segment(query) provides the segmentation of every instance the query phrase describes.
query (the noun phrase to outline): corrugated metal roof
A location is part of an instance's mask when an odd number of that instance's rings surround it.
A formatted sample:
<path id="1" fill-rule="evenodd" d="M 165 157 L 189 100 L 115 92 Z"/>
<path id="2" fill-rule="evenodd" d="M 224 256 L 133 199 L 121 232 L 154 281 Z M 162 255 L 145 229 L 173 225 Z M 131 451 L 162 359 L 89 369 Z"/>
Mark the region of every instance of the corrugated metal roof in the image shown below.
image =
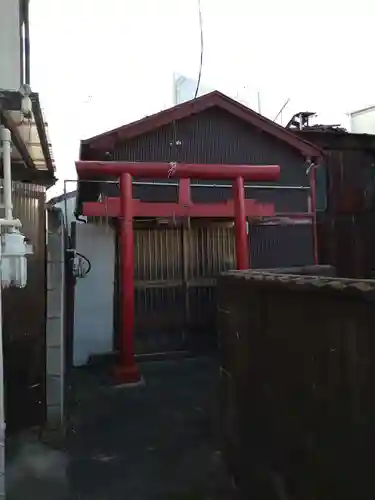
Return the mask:
<path id="1" fill-rule="evenodd" d="M 288 144 L 299 151 L 306 156 L 319 157 L 323 154 L 322 150 L 317 146 L 295 135 L 295 134 L 238 102 L 217 91 L 215 91 L 201 97 L 181 104 L 134 122 L 96 136 L 82 141 L 81 144 L 86 145 L 94 149 L 113 149 L 118 142 L 139 136 L 151 131 L 162 126 L 181 119 L 201 112 L 213 107 L 218 107 L 230 113 L 240 119 L 256 127 L 260 130 Z"/>

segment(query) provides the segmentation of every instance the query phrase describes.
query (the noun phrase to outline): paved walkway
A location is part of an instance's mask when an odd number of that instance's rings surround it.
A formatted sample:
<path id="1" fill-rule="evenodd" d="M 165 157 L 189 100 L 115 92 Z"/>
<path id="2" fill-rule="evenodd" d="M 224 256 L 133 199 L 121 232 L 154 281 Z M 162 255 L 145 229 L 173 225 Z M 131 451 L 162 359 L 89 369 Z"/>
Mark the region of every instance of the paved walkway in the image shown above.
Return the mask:
<path id="1" fill-rule="evenodd" d="M 99 374 L 83 370 L 76 373 L 76 383 L 75 402 L 69 424 L 69 434 L 67 442 L 66 466 L 61 462 L 66 474 L 54 479 L 53 486 L 49 485 L 49 500 L 71 499 L 86 500 L 225 500 L 230 498 L 230 490 L 217 444 L 215 428 L 218 374 L 218 367 L 214 361 L 206 359 L 191 359 L 169 362 L 158 362 L 141 365 L 146 384 L 141 387 L 116 389 L 110 386 L 105 377 Z M 35 499 L 35 492 L 30 496 L 22 496 L 22 500 Z M 38 500 L 44 500 L 43 492 L 38 495 Z M 19 500 L 15 496 L 10 500 Z"/>

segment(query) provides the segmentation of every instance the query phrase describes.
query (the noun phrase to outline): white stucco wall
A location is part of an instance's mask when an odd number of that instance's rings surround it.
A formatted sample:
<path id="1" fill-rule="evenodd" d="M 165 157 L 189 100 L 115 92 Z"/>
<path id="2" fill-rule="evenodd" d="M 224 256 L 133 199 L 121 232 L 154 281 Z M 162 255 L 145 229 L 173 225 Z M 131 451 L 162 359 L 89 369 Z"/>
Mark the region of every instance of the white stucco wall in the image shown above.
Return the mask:
<path id="1" fill-rule="evenodd" d="M 89 223 L 76 225 L 76 250 L 89 259 L 92 267 L 90 272 L 86 277 L 77 279 L 75 290 L 74 321 L 73 360 L 75 366 L 86 364 L 90 355 L 112 352 L 113 346 L 113 306 L 114 284 L 115 231 L 107 225 Z"/>
<path id="2" fill-rule="evenodd" d="M 9 90 L 19 90 L 21 83 L 21 69 L 20 56 L 21 52 L 20 33 L 19 24 L 20 26 L 19 5 L 19 0 L 0 0 L 0 89 Z"/>

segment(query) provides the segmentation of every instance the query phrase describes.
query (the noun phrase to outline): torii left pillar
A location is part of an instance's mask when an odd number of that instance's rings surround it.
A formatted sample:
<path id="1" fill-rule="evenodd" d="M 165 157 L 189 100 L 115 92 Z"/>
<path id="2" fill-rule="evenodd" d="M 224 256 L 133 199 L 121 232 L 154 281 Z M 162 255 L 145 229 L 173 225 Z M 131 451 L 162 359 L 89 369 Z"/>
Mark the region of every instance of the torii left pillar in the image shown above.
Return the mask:
<path id="1" fill-rule="evenodd" d="M 120 226 L 120 245 L 121 253 L 120 257 L 121 299 L 121 326 L 120 349 L 120 361 L 114 370 L 115 381 L 120 384 L 137 383 L 141 378 L 141 376 L 139 368 L 135 361 L 134 352 L 134 251 L 133 212 L 132 179 L 131 173 L 122 173 L 120 177 L 120 205 L 121 209 Z"/>

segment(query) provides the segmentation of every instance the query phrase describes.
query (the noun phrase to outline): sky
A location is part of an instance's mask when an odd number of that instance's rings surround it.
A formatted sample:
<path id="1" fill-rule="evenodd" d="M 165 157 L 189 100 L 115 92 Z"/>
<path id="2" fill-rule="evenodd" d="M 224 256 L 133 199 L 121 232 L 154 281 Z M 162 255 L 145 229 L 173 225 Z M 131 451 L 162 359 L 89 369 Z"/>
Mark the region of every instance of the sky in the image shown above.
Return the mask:
<path id="1" fill-rule="evenodd" d="M 33 90 L 38 92 L 49 128 L 59 181 L 49 193 L 52 197 L 63 190 L 63 179 L 74 179 L 80 140 L 157 112 L 173 104 L 173 75 L 177 73 L 196 79 L 199 70 L 200 44 L 198 0 L 30 0 L 31 32 L 31 81 Z M 260 0 L 201 0 L 204 41 L 202 85 L 237 98 L 257 110 L 257 93 L 260 92 L 262 113 L 273 119 L 288 98 L 289 102 L 283 113 L 284 124 L 295 112 L 308 110 L 320 113 L 318 122 L 347 124 L 346 113 L 375 103 L 374 67 L 369 56 L 373 46 L 373 21 L 375 8 L 366 0 L 345 3 L 341 0 Z M 68 190 L 75 188 L 72 184 L 67 186 Z"/>

